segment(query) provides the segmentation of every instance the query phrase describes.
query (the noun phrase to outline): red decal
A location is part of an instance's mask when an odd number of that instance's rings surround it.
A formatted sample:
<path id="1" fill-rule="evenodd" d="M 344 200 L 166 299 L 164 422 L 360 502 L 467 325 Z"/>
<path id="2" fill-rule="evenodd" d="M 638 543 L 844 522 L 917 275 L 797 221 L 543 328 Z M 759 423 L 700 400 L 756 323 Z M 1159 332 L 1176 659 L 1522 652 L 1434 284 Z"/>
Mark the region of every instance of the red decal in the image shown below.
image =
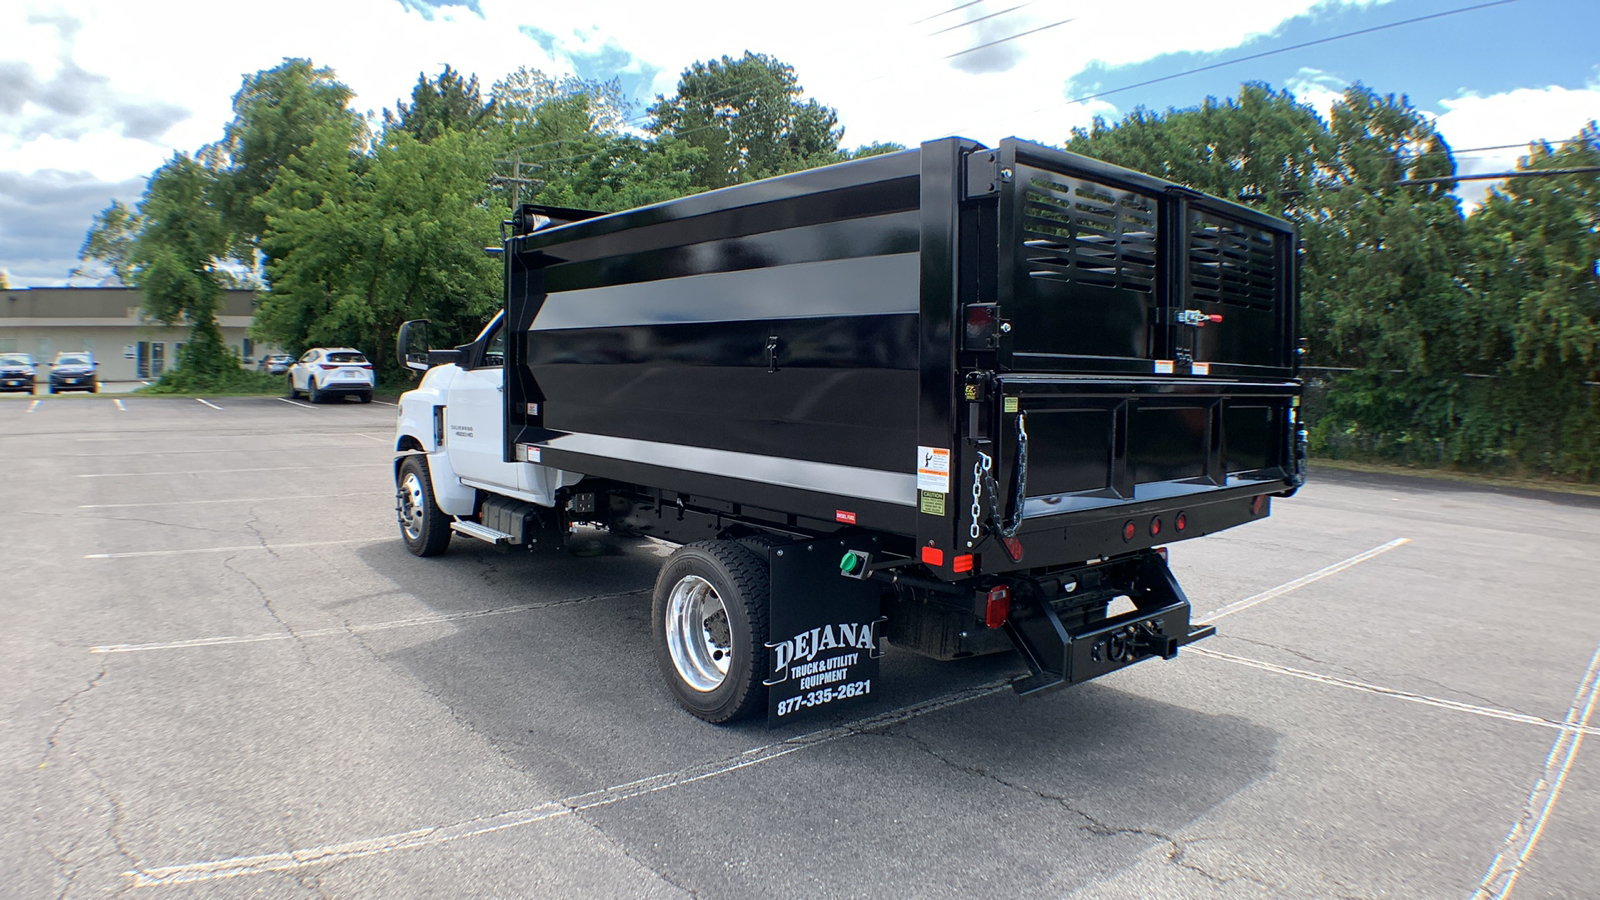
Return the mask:
<path id="1" fill-rule="evenodd" d="M 856 513 L 842 510 L 836 510 L 836 520 L 841 523 L 850 524 L 856 524 L 857 520 Z"/>

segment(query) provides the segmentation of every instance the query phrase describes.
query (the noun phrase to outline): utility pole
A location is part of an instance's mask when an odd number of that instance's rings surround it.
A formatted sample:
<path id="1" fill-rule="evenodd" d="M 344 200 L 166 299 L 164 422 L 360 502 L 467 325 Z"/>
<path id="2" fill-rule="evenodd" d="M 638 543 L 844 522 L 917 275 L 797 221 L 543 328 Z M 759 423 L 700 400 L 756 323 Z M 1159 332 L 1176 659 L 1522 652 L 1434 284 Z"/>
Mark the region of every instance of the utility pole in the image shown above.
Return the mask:
<path id="1" fill-rule="evenodd" d="M 524 166 L 520 158 L 520 151 L 516 151 L 510 159 L 500 159 L 495 161 L 497 165 L 510 166 L 512 176 L 492 175 L 489 180 L 490 185 L 510 185 L 512 193 L 510 208 L 513 212 L 519 207 L 522 188 L 525 184 L 530 186 L 530 194 L 543 184 L 543 180 L 523 177 Z M 540 168 L 538 164 L 528 163 L 526 168 L 532 173 Z"/>

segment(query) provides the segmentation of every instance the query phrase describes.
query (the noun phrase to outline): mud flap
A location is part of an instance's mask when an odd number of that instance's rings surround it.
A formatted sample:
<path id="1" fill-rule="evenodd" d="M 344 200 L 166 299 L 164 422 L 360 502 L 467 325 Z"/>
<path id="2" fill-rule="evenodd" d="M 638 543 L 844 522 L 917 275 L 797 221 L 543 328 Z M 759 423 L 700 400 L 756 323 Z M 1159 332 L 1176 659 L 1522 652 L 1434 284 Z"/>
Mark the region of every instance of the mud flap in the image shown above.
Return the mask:
<path id="1" fill-rule="evenodd" d="M 849 576 L 854 567 L 864 568 L 875 544 L 870 536 L 857 536 L 804 541 L 767 548 L 771 564 L 768 657 L 769 728 L 825 712 L 834 713 L 868 702 L 881 690 L 878 678 L 882 626 L 886 620 L 881 611 L 881 583 Z"/>

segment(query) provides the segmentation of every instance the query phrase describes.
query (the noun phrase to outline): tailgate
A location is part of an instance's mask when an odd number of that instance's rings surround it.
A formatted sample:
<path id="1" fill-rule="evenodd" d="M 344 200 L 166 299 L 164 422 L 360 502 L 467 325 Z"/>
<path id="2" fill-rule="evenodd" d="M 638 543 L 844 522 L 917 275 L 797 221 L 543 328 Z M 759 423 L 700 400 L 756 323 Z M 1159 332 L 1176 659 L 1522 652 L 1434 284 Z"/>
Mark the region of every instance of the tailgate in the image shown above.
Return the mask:
<path id="1" fill-rule="evenodd" d="M 1290 491 L 1300 484 L 1296 301 L 1297 236 L 1291 224 L 1169 182 L 1072 154 L 1012 139 L 968 158 L 967 185 L 988 185 L 987 194 L 969 193 L 964 260 L 977 261 L 964 319 L 968 325 L 958 353 L 963 443 L 954 455 L 961 501 L 954 552 L 977 554 L 976 570 L 990 571 L 1110 556 L 1226 528 L 1267 513 L 1266 495 Z M 1026 551 L 1027 561 L 1002 559 L 995 551 L 1009 535 L 1012 552 Z M 985 284 L 983 259 L 992 253 L 993 281 Z M 984 329 L 991 304 L 999 331 Z M 974 176 L 974 166 L 992 166 L 993 177 Z"/>

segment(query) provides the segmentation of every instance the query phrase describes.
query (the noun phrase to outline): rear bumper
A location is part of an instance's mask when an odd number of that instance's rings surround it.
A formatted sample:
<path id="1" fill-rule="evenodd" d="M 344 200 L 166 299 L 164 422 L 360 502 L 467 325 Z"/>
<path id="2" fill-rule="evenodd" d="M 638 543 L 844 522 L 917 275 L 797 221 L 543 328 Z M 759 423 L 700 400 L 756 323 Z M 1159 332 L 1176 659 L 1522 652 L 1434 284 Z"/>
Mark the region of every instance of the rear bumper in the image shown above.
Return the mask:
<path id="1" fill-rule="evenodd" d="M 1182 646 L 1215 634 L 1214 625 L 1192 625 L 1190 603 L 1160 555 L 1146 552 L 1128 565 L 1124 576 L 1128 582 L 1113 587 L 1133 599 L 1137 609 L 1119 616 L 1079 625 L 1067 625 L 1049 601 L 1036 603 L 1016 611 L 1003 627 L 1027 663 L 1030 673 L 1012 685 L 1017 694 L 1025 695 L 1088 681 L 1151 658 L 1174 659 Z"/>
<path id="2" fill-rule="evenodd" d="M 374 389 L 372 384 L 365 382 L 331 382 L 316 389 L 323 394 L 364 394 L 371 393 Z"/>

